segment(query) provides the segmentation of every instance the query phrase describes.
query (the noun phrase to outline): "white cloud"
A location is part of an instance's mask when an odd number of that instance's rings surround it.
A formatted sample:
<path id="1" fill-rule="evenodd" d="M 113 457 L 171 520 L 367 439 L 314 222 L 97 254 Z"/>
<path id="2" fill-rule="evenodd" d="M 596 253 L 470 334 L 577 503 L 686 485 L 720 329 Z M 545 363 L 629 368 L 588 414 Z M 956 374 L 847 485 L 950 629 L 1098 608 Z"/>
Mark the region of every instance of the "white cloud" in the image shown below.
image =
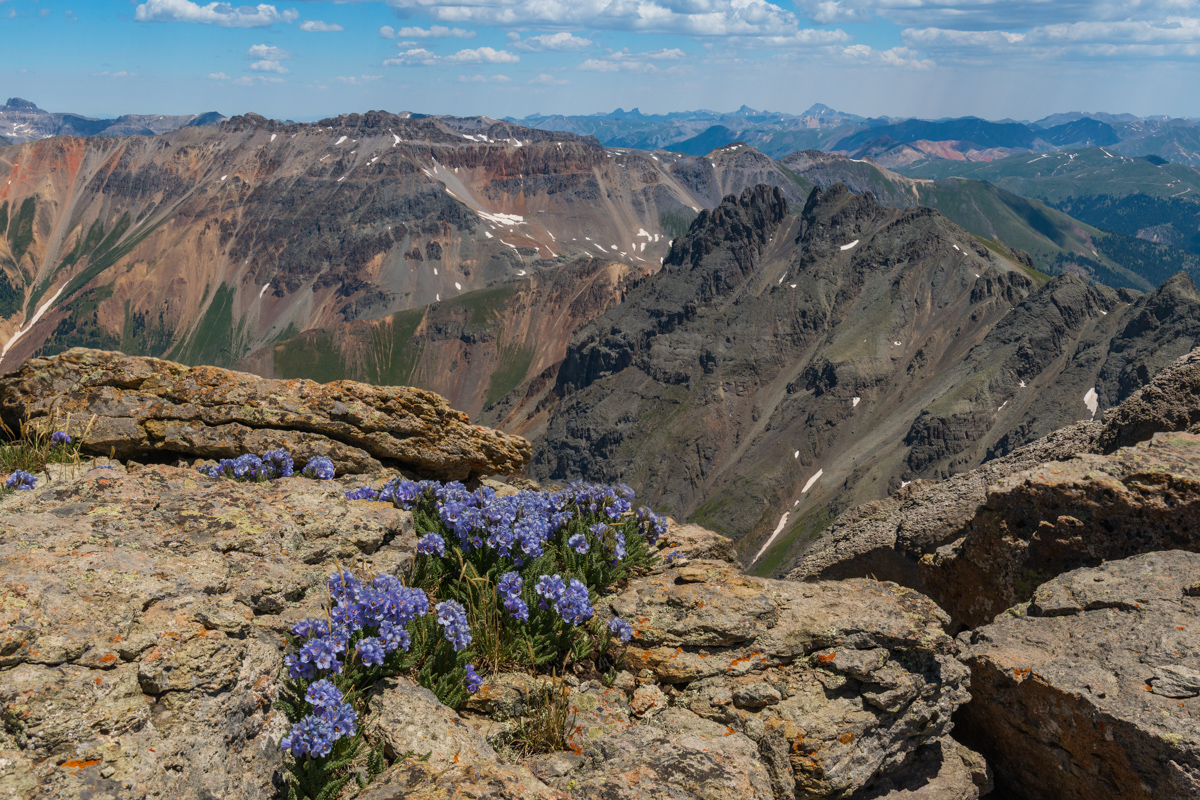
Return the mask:
<path id="1" fill-rule="evenodd" d="M 492 75 L 485 75 L 478 74 L 470 76 L 458 75 L 458 81 L 462 83 L 508 83 L 511 79 L 507 76 L 502 74 Z"/>
<path id="2" fill-rule="evenodd" d="M 284 79 L 279 77 L 258 75 L 253 76 L 243 76 L 231 81 L 231 85 L 246 86 L 250 86 L 283 83 Z"/>
<path id="3" fill-rule="evenodd" d="M 1173 17 L 1160 21 L 1141 20 L 1087 21 L 1036 26 L 1024 31 L 984 30 L 980 31 L 939 28 L 904 29 L 902 37 L 906 44 L 946 56 L 968 60 L 977 58 L 982 54 L 1006 53 L 1010 55 L 1032 58 L 1075 57 L 1086 58 L 1192 58 L 1200 54 L 1200 18 Z"/>
<path id="4" fill-rule="evenodd" d="M 100 77 L 123 78 L 128 78 L 137 77 L 137 73 L 133 72 L 125 71 L 109 72 L 111 71 L 104 71 L 94 74 Z"/>
<path id="5" fill-rule="evenodd" d="M 661 49 L 656 51 L 642 52 L 633 52 L 627 49 L 612 52 L 601 58 L 585 60 L 579 67 L 580 70 L 611 73 L 622 71 L 647 72 L 655 72 L 659 69 L 650 61 L 673 61 L 682 59 L 686 57 L 686 53 L 678 49 Z"/>
<path id="6" fill-rule="evenodd" d="M 569 83 L 569 80 L 556 78 L 550 74 L 542 73 L 528 82 L 532 84 L 545 85 L 565 85 Z"/>
<path id="7" fill-rule="evenodd" d="M 250 46 L 245 57 L 252 60 L 259 59 L 264 59 L 278 61 L 290 59 L 292 55 L 290 52 L 277 47 L 264 44 Z"/>
<path id="8" fill-rule="evenodd" d="M 520 35 L 514 32 L 508 34 L 508 43 L 516 49 L 528 52 L 554 51 L 559 52 L 577 51 L 589 48 L 594 44 L 591 40 L 575 36 L 568 32 L 561 32 L 553 34 L 546 34 L 522 39 Z"/>
<path id="9" fill-rule="evenodd" d="M 211 79 L 218 80 L 230 80 L 230 76 L 222 71 L 217 73 L 211 73 L 207 76 Z"/>
<path id="10" fill-rule="evenodd" d="M 306 20 L 299 25 L 299 30 L 309 32 L 336 32 L 343 31 L 344 27 L 338 24 L 325 22 L 317 20 Z"/>
<path id="11" fill-rule="evenodd" d="M 1194 13 L 1197 0 L 1032 0 L 795 0 L 795 4 L 804 16 L 821 24 L 868 20 L 877 15 L 901 25 L 916 27 L 943 27 L 967 31 L 1003 28 L 1020 29 L 1071 22 L 1159 19 L 1169 16 Z"/>
<path id="12" fill-rule="evenodd" d="M 389 26 L 380 27 L 380 35 L 384 38 L 418 39 L 429 38 L 475 38 L 477 32 L 461 28 L 452 28 L 444 26 L 434 25 L 427 29 L 419 27 L 402 27 L 398 31 Z"/>
<path id="13" fill-rule="evenodd" d="M 247 28 L 268 27 L 279 22 L 292 22 L 300 15 L 294 10 L 278 11 L 275 6 L 263 3 L 256 6 L 244 6 L 236 7 L 226 2 L 212 2 L 202 6 L 189 0 L 148 0 L 135 8 L 134 19 L 141 22 L 188 22 L 217 25 L 221 27 Z"/>
<path id="14" fill-rule="evenodd" d="M 897 68 L 906 68 L 922 70 L 932 68 L 937 65 L 931 60 L 921 59 L 916 51 L 905 47 L 896 47 L 885 50 L 878 50 L 864 44 L 857 44 L 843 47 L 840 54 L 854 64 L 872 65 Z"/>
<path id="15" fill-rule="evenodd" d="M 766 0 L 460 0 L 452 5 L 437 0 L 386 0 L 401 15 L 421 13 L 439 22 L 450 24 L 479 24 L 510 27 L 533 26 L 667 33 L 696 36 L 742 36 L 785 35 L 797 31 L 798 21 L 794 14 Z"/>
<path id="16" fill-rule="evenodd" d="M 261 60 L 250 64 L 249 68 L 254 71 L 261 72 L 269 72 L 281 74 L 288 74 L 290 71 L 279 62 L 270 60 Z"/>
<path id="17" fill-rule="evenodd" d="M 484 46 L 476 49 L 465 49 L 451 55 L 439 56 L 424 48 L 412 48 L 401 52 L 383 62 L 385 66 L 404 66 L 450 64 L 519 64 L 520 56 L 509 52 Z"/>
<path id="18" fill-rule="evenodd" d="M 382 75 L 365 75 L 361 76 L 339 76 L 334 78 L 335 81 L 349 85 L 364 85 L 382 79 Z"/>

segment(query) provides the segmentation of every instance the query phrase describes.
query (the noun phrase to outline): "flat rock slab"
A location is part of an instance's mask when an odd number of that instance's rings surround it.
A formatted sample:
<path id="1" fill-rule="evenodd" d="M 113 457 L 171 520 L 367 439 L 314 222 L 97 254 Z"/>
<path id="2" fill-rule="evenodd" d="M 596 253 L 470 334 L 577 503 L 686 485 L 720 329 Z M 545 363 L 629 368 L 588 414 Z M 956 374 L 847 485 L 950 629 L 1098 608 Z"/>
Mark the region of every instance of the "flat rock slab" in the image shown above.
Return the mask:
<path id="1" fill-rule="evenodd" d="M 776 796 L 804 798 L 844 797 L 900 767 L 916 749 L 942 739 L 950 729 L 950 716 L 967 698 L 967 670 L 953 657 L 954 643 L 944 630 L 949 618 L 928 599 L 898 585 L 867 580 L 805 584 L 749 577 L 723 561 L 696 561 L 637 580 L 609 603 L 613 612 L 631 623 L 635 635 L 626 653 L 627 668 L 674 688 L 674 704 L 755 742 Z M 629 730 L 658 724 L 670 708 Z M 606 738 L 592 743 L 603 748 Z"/>
<path id="2" fill-rule="evenodd" d="M 307 380 L 267 380 L 248 374 L 207 366 L 190 367 L 158 359 L 77 348 L 53 357 L 29 359 L 16 371 L 0 377 L 0 418 L 15 431 L 26 418 L 37 428 L 60 428 L 70 414 L 70 434 L 78 437 L 88 428 L 82 449 L 88 453 L 129 458 L 180 456 L 226 459 L 276 448 L 288 449 L 300 464 L 317 455 L 330 457 L 340 473 L 372 472 L 384 462 L 405 468 L 422 477 L 451 480 L 521 471 L 532 454 L 527 440 L 471 424 L 466 414 L 452 409 L 444 398 L 431 392 L 406 387 L 376 386 L 350 381 L 321 384 Z"/>
<path id="3" fill-rule="evenodd" d="M 920 568 L 925 592 L 959 621 L 972 628 L 989 622 L 1007 608 L 1030 599 L 1035 588 L 1053 577 L 1073 569 L 1158 550 L 1173 549 L 1200 551 L 1200 435 L 1185 433 L 1157 433 L 1152 439 L 1107 455 L 1086 454 L 1066 461 L 1048 463 L 1004 478 L 990 489 L 985 506 L 978 511 L 959 539 L 922 558 Z"/>
<path id="4" fill-rule="evenodd" d="M 282 714 L 273 708 L 285 645 L 281 634 L 295 619 L 317 613 L 327 598 L 323 582 L 340 561 L 372 572 L 394 572 L 410 558 L 415 545 L 411 515 L 388 504 L 347 501 L 338 483 L 294 477 L 263 484 L 243 484 L 169 466 L 146 466 L 131 473 L 105 469 L 84 470 L 0 499 L 0 768 L 0 787 L 19 786 L 16 797 L 245 798 L 271 797 L 283 766 L 278 743 L 288 728 Z"/>
<path id="5" fill-rule="evenodd" d="M 1143 555 L 1061 575 L 1038 589 L 1031 602 L 1013 608 L 989 625 L 960 637 L 963 658 L 971 670 L 972 701 L 960 711 L 964 736 L 988 758 L 1000 783 L 1030 800 L 1189 800 L 1200 797 L 1200 595 L 1200 555 L 1176 550 Z"/>

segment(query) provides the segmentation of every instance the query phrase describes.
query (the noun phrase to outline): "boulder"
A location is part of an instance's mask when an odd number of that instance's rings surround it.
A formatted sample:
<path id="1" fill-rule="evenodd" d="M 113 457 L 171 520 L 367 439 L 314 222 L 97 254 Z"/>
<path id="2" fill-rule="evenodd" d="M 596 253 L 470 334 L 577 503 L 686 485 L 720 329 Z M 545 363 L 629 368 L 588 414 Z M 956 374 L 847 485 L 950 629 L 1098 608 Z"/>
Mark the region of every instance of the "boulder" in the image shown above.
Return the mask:
<path id="1" fill-rule="evenodd" d="M 749 577 L 723 561 L 697 561 L 636 580 L 609 602 L 612 612 L 631 622 L 634 631 L 625 662 L 643 677 L 668 685 L 675 704 L 753 742 L 778 797 L 818 798 L 847 796 L 899 768 L 917 749 L 941 740 L 950 731 L 952 712 L 967 699 L 967 671 L 953 656 L 954 643 L 944 630 L 949 618 L 925 597 L 894 584 L 864 579 L 806 584 Z M 665 717 L 665 710 L 629 730 L 636 731 Z M 593 743 L 601 748 L 618 732 Z"/>
<path id="2" fill-rule="evenodd" d="M 817 538 L 787 575 L 787 580 L 833 580 L 870 575 L 882 580 L 891 580 L 919 590 L 924 589 L 917 564 L 921 556 L 958 537 L 986 499 L 988 487 L 998 480 L 1049 461 L 1068 459 L 1078 453 L 1092 452 L 1103 428 L 1100 423 L 1082 422 L 1060 430 L 978 468 L 940 481 L 915 480 L 884 500 L 876 501 L 848 510 Z"/>
<path id="3" fill-rule="evenodd" d="M 494 763 L 477 763 L 464 766 L 454 765 L 439 769 L 418 761 L 408 760 L 396 764 L 380 775 L 357 796 L 359 800 L 568 800 L 568 795 L 549 787 L 523 766 Z"/>
<path id="4" fill-rule="evenodd" d="M 713 559 L 725 561 L 735 565 L 741 566 L 732 540 L 698 525 L 689 523 L 681 523 L 669 518 L 667 532 L 655 543 L 661 552 L 674 558 Z"/>
<path id="5" fill-rule="evenodd" d="M 594 754 L 585 765 L 552 782 L 556 787 L 569 791 L 570 797 L 602 800 L 757 800 L 773 800 L 774 796 L 769 775 L 760 760 L 755 743 L 746 736 L 682 709 L 672 708 L 659 713 L 649 722 L 615 733 L 596 742 Z"/>
<path id="6" fill-rule="evenodd" d="M 916 750 L 911 761 L 889 778 L 871 786 L 864 792 L 856 796 L 855 800 L 977 800 L 995 789 L 991 771 L 983 756 L 949 737 Z"/>
<path id="7" fill-rule="evenodd" d="M 497 754 L 484 738 L 453 710 L 440 703 L 432 692 L 403 678 L 381 682 L 369 703 L 379 740 L 387 757 L 394 759 L 412 756 L 425 759 L 427 765 L 436 772 L 458 765 L 464 767 L 481 764 L 494 765 L 500 763 Z"/>
<path id="8" fill-rule="evenodd" d="M 922 558 L 920 568 L 924 590 L 957 620 L 972 628 L 987 623 L 1008 607 L 1029 599 L 1037 586 L 1062 572 L 1162 549 L 1200 550 L 1200 435 L 1185 433 L 1158 434 L 1148 441 L 1105 455 L 1085 454 L 1066 461 L 1053 462 L 1003 478 L 989 491 L 985 505 L 976 513 L 959 539 Z"/>
<path id="9" fill-rule="evenodd" d="M 230 458 L 275 448 L 286 448 L 300 464 L 317 455 L 331 457 L 339 472 L 363 473 L 378 470 L 382 462 L 409 470 L 420 477 L 453 480 L 521 471 L 531 456 L 530 444 L 524 439 L 470 424 L 466 414 L 451 409 L 444 397 L 409 387 L 375 386 L 345 380 L 322 384 L 307 380 L 267 380 L 248 374 L 207 366 L 190 367 L 158 359 L 77 348 L 53 357 L 29 359 L 16 371 L 0 377 L 0 420 L 15 430 L 26 420 L 37 429 L 59 428 L 70 417 L 70 434 L 80 436 L 87 429 L 83 452 L 127 458 L 162 460 L 168 457 Z"/>
<path id="10" fill-rule="evenodd" d="M 152 465 L 130 472 L 105 469 L 82 470 L 0 499 L 0 793 L 19 798 L 94 797 L 262 798 L 273 795 L 283 776 L 279 742 L 289 726 L 274 707 L 285 644 L 281 633 L 296 619 L 318 612 L 327 599 L 323 581 L 337 563 L 352 563 L 369 573 L 394 572 L 410 559 L 415 545 L 411 515 L 388 504 L 347 501 L 337 483 L 294 477 L 257 485 L 207 477 L 191 469 Z"/>
<path id="11" fill-rule="evenodd" d="M 960 636 L 961 656 L 971 669 L 972 701 L 960 710 L 960 729 L 967 742 L 980 750 L 995 769 L 998 784 L 1029 800 L 1182 800 L 1200 797 L 1200 583 L 1200 555 L 1180 550 L 1145 554 L 1063 574 L 1038 588 L 1030 601 L 1014 607 L 988 625 Z"/>
<path id="12" fill-rule="evenodd" d="M 1102 452 L 1109 452 L 1149 439 L 1154 433 L 1181 431 L 1200 433 L 1200 404 L 1196 400 L 1200 395 L 1200 348 L 1197 348 L 1164 369 L 1148 384 L 1134 392 L 1117 407 L 1105 414 L 1103 429 L 1097 442 Z"/>

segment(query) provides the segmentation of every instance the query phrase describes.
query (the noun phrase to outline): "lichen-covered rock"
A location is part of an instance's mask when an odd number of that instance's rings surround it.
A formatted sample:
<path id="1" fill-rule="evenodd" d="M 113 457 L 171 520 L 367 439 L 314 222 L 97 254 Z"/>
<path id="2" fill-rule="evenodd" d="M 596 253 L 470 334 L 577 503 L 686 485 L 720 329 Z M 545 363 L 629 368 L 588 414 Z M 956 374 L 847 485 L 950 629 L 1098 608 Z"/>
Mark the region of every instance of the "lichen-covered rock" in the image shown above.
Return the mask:
<path id="1" fill-rule="evenodd" d="M 1190 800 L 1200 796 L 1200 631 L 1200 555 L 1178 550 L 1143 555 L 1063 574 L 1038 589 L 1030 602 L 1013 608 L 986 626 L 962 636 L 962 657 L 972 670 L 972 701 L 961 710 L 963 735 L 990 761 L 999 782 L 1031 800 Z"/>
<path id="2" fill-rule="evenodd" d="M 671 708 L 657 715 L 651 721 L 608 736 L 595 742 L 595 751 L 586 765 L 551 783 L 576 798 L 603 800 L 693 800 L 774 800 L 769 776 L 759 758 L 755 744 L 745 735 L 681 709 Z"/>
<path id="3" fill-rule="evenodd" d="M 805 584 L 749 577 L 724 562 L 697 561 L 631 582 L 625 591 L 610 601 L 612 611 L 633 624 L 634 636 L 626 655 L 628 666 L 675 688 L 677 704 L 754 742 L 778 796 L 812 798 L 847 796 L 904 763 L 912 752 L 947 735 L 952 712 L 967 699 L 967 671 L 953 656 L 954 644 L 943 628 L 949 619 L 930 600 L 898 585 L 867 580 Z"/>
<path id="4" fill-rule="evenodd" d="M 982 755 L 947 737 L 939 742 L 918 749 L 911 761 L 893 775 L 856 796 L 854 800 L 976 800 L 989 794 L 994 788 L 991 770 Z"/>
<path id="5" fill-rule="evenodd" d="M 682 524 L 670 519 L 666 533 L 658 540 L 657 545 L 662 552 L 685 558 L 698 559 L 713 559 L 725 561 L 741 567 L 733 542 L 726 537 L 702 527 L 691 523 Z"/>
<path id="6" fill-rule="evenodd" d="M 1200 550 L 1200 435 L 1184 433 L 1158 434 L 1153 439 L 1105 456 L 1088 454 L 1065 461 L 1053 462 L 1004 478 L 989 491 L 987 501 L 965 528 L 963 537 L 922 558 L 920 569 L 925 592 L 955 618 L 970 627 L 986 624 L 1008 607 L 1029 599 L 1037 586 L 1062 572 L 1151 551 L 1167 549 Z"/>
<path id="7" fill-rule="evenodd" d="M 569 795 L 549 787 L 523 766 L 494 763 L 478 763 L 437 768 L 426 763 L 410 759 L 395 765 L 376 778 L 367 788 L 358 795 L 358 800 L 567 800 Z"/>
<path id="8" fill-rule="evenodd" d="M 60 424 L 70 415 L 71 435 L 78 436 L 90 425 L 83 447 L 85 452 L 129 458 L 175 454 L 204 458 L 226 458 L 283 447 L 303 462 L 317 455 L 330 457 L 340 472 L 371 472 L 387 461 L 424 477 L 450 480 L 521 471 L 532 454 L 527 440 L 470 424 L 466 414 L 451 409 L 444 398 L 431 392 L 406 387 L 374 386 L 345 380 L 322 385 L 308 380 L 267 380 L 248 374 L 212 367 L 190 367 L 163 360 L 78 348 L 53 357 L 29 359 L 16 372 L 0 377 L 0 419 L 14 429 L 26 418 L 37 428 Z"/>
<path id="9" fill-rule="evenodd" d="M 380 741 L 388 758 L 400 758 L 411 755 L 425 757 L 429 768 L 438 771 L 458 765 L 463 767 L 480 764 L 498 764 L 498 755 L 484 738 L 453 710 L 440 703 L 432 692 L 403 678 L 383 682 L 369 702 Z"/>
<path id="10" fill-rule="evenodd" d="M 131 472 L 103 469 L 83 470 L 0 500 L 0 798 L 94 797 L 259 798 L 273 795 L 283 767 L 278 743 L 288 727 L 281 713 L 273 709 L 284 648 L 281 632 L 297 618 L 317 612 L 327 599 L 323 582 L 338 560 L 375 572 L 394 572 L 410 558 L 414 544 L 411 515 L 388 504 L 348 502 L 338 484 L 295 477 L 257 485 L 204 477 L 193 470 L 154 465 Z"/>

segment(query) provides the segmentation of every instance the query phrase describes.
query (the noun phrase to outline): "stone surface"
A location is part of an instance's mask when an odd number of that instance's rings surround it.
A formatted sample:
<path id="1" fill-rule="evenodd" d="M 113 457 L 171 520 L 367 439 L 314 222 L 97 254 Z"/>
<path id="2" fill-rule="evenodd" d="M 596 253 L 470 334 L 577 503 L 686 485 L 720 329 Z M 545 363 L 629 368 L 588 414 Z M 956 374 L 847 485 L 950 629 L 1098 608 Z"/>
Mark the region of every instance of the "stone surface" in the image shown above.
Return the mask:
<path id="1" fill-rule="evenodd" d="M 1101 423 L 1083 422 L 1067 427 L 974 469 L 940 481 L 915 480 L 886 499 L 849 509 L 824 531 L 787 575 L 788 580 L 835 580 L 869 575 L 921 590 L 923 586 L 917 565 L 921 556 L 958 537 L 987 498 L 988 486 L 1002 478 L 1049 461 L 1068 459 L 1078 453 L 1093 452 L 1102 428 Z"/>
<path id="2" fill-rule="evenodd" d="M 1053 462 L 1002 479 L 989 492 L 987 500 L 957 540 L 922 558 L 920 569 L 925 592 L 955 618 L 970 627 L 986 624 L 1008 607 L 1029 599 L 1037 586 L 1056 575 L 1081 567 L 1161 549 L 1200 550 L 1200 435 L 1184 433 L 1157 434 L 1150 440 L 1105 456 L 1088 454 L 1067 461 Z"/>
<path id="3" fill-rule="evenodd" d="M 410 760 L 395 765 L 376 778 L 369 786 L 358 795 L 359 800 L 477 800 L 567 800 L 567 794 L 550 788 L 523 766 L 492 763 L 478 763 L 437 768 L 425 763 Z"/>
<path id="4" fill-rule="evenodd" d="M 1065 573 L 1039 588 L 1031 602 L 1013 608 L 989 625 L 960 637 L 962 656 L 971 669 L 973 700 L 960 711 L 963 739 L 981 751 L 995 770 L 998 784 L 1030 800 L 1179 800 L 1200 797 L 1200 698 L 1181 692 L 1200 668 L 1200 598 L 1192 594 L 1200 566 L 1200 554 L 1168 550 Z"/>
<path id="5" fill-rule="evenodd" d="M 610 603 L 613 612 L 632 623 L 635 634 L 625 657 L 631 670 L 640 670 L 680 692 L 674 703 L 733 732 L 745 734 L 755 744 L 778 796 L 806 798 L 845 796 L 891 773 L 917 749 L 940 739 L 949 731 L 951 713 L 966 700 L 966 669 L 953 658 L 953 642 L 943 629 L 948 619 L 931 601 L 897 585 L 865 580 L 804 584 L 748 577 L 722 561 L 698 561 L 635 581 Z"/>
<path id="6" fill-rule="evenodd" d="M 1117 407 L 1105 415 L 1104 428 L 1098 440 L 1099 447 L 1108 452 L 1146 440 L 1158 432 L 1188 431 L 1200 434 L 1200 403 L 1195 402 L 1200 393 L 1200 348 L 1196 348 L 1163 370 L 1148 384 L 1135 392 Z"/>
<path id="7" fill-rule="evenodd" d="M 920 748 L 909 763 L 893 777 L 869 788 L 866 792 L 856 796 L 855 800 L 975 800 L 990 793 L 994 787 L 991 771 L 982 755 L 949 738 Z"/>
<path id="8" fill-rule="evenodd" d="M 426 758 L 426 765 L 435 772 L 456 766 L 495 765 L 500 760 L 488 742 L 457 713 L 439 702 L 432 692 L 404 678 L 399 678 L 379 684 L 369 704 L 385 754 L 390 758 L 400 758 L 409 755 Z"/>
<path id="9" fill-rule="evenodd" d="M 294 477 L 261 485 L 209 478 L 190 469 L 153 465 L 131 472 L 94 469 L 0 499 L 0 798 L 99 797 L 259 798 L 271 796 L 282 771 L 278 744 L 288 725 L 273 708 L 284 647 L 281 631 L 298 618 L 318 611 L 327 598 L 322 584 L 337 560 L 373 572 L 394 572 L 410 558 L 415 544 L 410 514 L 386 504 L 347 502 L 339 484 Z"/>
<path id="10" fill-rule="evenodd" d="M 384 461 L 427 478 L 459 479 L 520 471 L 531 457 L 527 440 L 470 424 L 466 414 L 451 409 L 445 399 L 431 392 L 406 387 L 376 386 L 349 381 L 321 384 L 305 380 L 267 380 L 248 374 L 212 367 L 188 367 L 163 360 L 76 348 L 54 357 L 30 359 L 15 372 L 0 377 L 0 418 L 13 429 L 28 417 L 33 426 L 56 427 L 70 414 L 72 435 L 77 436 L 90 424 L 83 451 L 126 458 L 181 456 L 222 459 L 283 446 L 302 464 L 318 454 L 332 458 L 339 472 L 371 472 Z"/>
<path id="11" fill-rule="evenodd" d="M 760 762 L 755 744 L 745 735 L 681 709 L 669 709 L 654 717 L 652 721 L 608 736 L 596 742 L 594 754 L 584 766 L 551 782 L 574 798 L 602 798 L 606 800 L 690 800 L 697 797 L 706 800 L 774 800 L 769 774 Z"/>
<path id="12" fill-rule="evenodd" d="M 688 523 L 682 524 L 670 519 L 667 531 L 656 543 L 661 553 L 692 559 L 713 559 L 725 561 L 735 565 L 742 566 L 732 541 L 726 537 L 698 525 Z"/>

